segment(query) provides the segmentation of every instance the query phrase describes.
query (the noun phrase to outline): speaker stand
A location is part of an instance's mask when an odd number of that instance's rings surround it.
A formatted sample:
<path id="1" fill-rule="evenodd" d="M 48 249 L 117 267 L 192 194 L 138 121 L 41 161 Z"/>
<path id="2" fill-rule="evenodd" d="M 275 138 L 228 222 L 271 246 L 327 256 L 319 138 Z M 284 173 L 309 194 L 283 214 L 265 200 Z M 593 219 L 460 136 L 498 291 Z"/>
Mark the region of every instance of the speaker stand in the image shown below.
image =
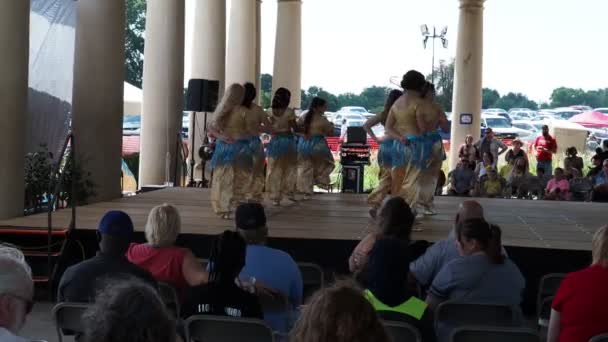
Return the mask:
<path id="1" fill-rule="evenodd" d="M 202 168 L 202 179 L 199 183 L 194 179 L 195 159 L 194 153 L 195 147 L 195 137 L 197 133 L 196 127 L 197 117 L 197 112 L 192 112 L 192 132 L 189 132 L 190 138 L 190 168 L 189 181 L 187 185 L 189 187 L 201 187 L 206 188 L 210 185 L 208 181 L 205 177 L 206 159 L 201 158 Z M 204 130 L 203 132 L 204 136 L 202 142 L 202 146 L 206 146 L 210 143 L 207 134 L 207 112 L 204 112 Z"/>

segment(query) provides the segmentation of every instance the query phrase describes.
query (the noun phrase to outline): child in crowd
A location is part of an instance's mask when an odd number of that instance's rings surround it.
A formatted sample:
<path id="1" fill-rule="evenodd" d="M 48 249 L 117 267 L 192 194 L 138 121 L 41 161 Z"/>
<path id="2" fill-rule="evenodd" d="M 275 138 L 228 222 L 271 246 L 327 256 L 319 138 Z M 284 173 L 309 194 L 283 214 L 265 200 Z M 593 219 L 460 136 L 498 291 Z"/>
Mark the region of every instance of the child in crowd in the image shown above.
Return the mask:
<path id="1" fill-rule="evenodd" d="M 496 170 L 488 166 L 487 171 L 488 178 L 482 184 L 482 194 L 486 197 L 492 198 L 497 197 L 501 197 L 503 190 L 502 182 L 498 175 Z"/>
<path id="2" fill-rule="evenodd" d="M 550 200 L 565 200 L 569 199 L 569 183 L 562 168 L 556 168 L 554 177 L 547 183 L 545 198 L 543 199 Z"/>

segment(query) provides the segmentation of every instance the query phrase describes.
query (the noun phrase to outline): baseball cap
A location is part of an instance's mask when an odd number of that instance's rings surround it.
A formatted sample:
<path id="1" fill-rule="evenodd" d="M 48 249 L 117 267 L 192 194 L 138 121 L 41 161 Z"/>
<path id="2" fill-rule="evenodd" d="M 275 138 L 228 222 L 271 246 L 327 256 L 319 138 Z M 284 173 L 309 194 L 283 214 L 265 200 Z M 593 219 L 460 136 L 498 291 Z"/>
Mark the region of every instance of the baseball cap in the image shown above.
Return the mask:
<path id="1" fill-rule="evenodd" d="M 100 222 L 98 227 L 98 231 L 102 234 L 113 236 L 129 236 L 133 233 L 134 229 L 132 221 L 128 215 L 124 212 L 115 210 L 107 212 L 102 218 Z"/>
<path id="2" fill-rule="evenodd" d="M 248 230 L 253 230 L 258 229 L 266 225 L 266 217 L 263 206 L 258 203 L 243 203 L 237 207 L 235 214 L 235 223 L 237 229 Z"/>

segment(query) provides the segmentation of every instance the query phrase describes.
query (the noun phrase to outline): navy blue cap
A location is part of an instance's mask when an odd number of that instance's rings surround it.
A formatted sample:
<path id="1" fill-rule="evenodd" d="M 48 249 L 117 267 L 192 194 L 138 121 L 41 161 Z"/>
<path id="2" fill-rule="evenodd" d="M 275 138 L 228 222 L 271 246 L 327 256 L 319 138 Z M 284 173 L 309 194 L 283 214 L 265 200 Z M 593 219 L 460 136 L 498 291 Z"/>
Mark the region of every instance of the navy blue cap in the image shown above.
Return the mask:
<path id="1" fill-rule="evenodd" d="M 253 230 L 261 228 L 266 225 L 266 216 L 264 211 L 264 207 L 258 203 L 243 203 L 238 206 L 235 213 L 235 220 L 236 228 L 244 230 Z"/>
<path id="2" fill-rule="evenodd" d="M 98 227 L 98 231 L 102 234 L 114 236 L 129 236 L 134 232 L 134 227 L 132 221 L 128 215 L 124 212 L 115 210 L 107 212 L 102 218 L 100 222 Z"/>

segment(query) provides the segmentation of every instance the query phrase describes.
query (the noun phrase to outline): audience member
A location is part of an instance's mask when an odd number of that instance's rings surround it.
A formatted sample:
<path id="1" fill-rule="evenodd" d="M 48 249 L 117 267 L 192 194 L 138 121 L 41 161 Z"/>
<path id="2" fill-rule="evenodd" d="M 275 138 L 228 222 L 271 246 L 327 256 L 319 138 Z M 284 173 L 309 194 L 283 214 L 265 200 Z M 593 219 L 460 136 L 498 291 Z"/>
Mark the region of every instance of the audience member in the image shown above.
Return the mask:
<path id="1" fill-rule="evenodd" d="M 591 181 L 587 178 L 582 177 L 582 176 L 577 169 L 571 169 L 572 174 L 571 175 L 572 177 L 569 182 L 569 187 L 571 195 L 571 200 L 576 201 L 587 201 L 591 200 L 591 193 L 593 189 L 593 185 Z"/>
<path id="2" fill-rule="evenodd" d="M 189 286 L 196 286 L 207 282 L 208 274 L 201 264 L 189 249 L 175 246 L 175 242 L 181 231 L 181 219 L 177 208 L 168 204 L 163 204 L 153 208 L 149 213 L 145 227 L 146 244 L 130 244 L 127 254 L 128 259 L 135 264 L 150 272 L 157 281 L 172 285 L 181 297 Z"/>
<path id="3" fill-rule="evenodd" d="M 393 238 L 382 238 L 376 242 L 369 258 L 362 283 L 365 288 L 365 295 L 382 319 L 393 321 L 402 321 L 417 327 L 423 334 L 423 340 L 427 341 L 434 336 L 433 321 L 426 303 L 420 299 L 416 298 L 416 291 L 408 286 L 408 248 L 401 240 Z"/>
<path id="4" fill-rule="evenodd" d="M 602 142 L 602 146 L 597 153 L 598 156 L 600 160 L 600 166 L 607 158 L 608 160 L 608 139 L 604 139 Z"/>
<path id="5" fill-rule="evenodd" d="M 65 271 L 60 281 L 57 298 L 59 302 L 90 302 L 94 301 L 96 293 L 112 280 L 123 279 L 127 276 L 134 276 L 156 288 L 157 284 L 153 277 L 148 272 L 132 263 L 125 256 L 129 246 L 133 232 L 133 225 L 129 216 L 121 211 L 110 211 L 104 215 L 99 224 L 97 234 L 100 250 L 95 257 L 70 267 Z"/>
<path id="6" fill-rule="evenodd" d="M 592 196 L 592 200 L 596 202 L 608 202 L 608 158 L 602 164 L 602 171 L 598 172 L 594 179 L 594 184 Z"/>
<path id="7" fill-rule="evenodd" d="M 593 261 L 592 265 L 582 270 L 568 274 L 562 282 L 553 301 L 548 331 L 548 342 L 568 342 L 589 341 L 593 336 L 608 332 L 608 281 L 608 226 L 604 226 L 597 231 L 593 238 L 592 249 Z"/>
<path id="8" fill-rule="evenodd" d="M 307 304 L 303 307 L 300 317 L 290 335 L 289 342 L 389 342 L 390 339 L 372 305 L 365 299 L 360 290 L 353 285 L 340 282 L 316 292 Z"/>
<path id="9" fill-rule="evenodd" d="M 263 206 L 258 203 L 246 203 L 238 206 L 235 213 L 235 220 L 237 232 L 241 234 L 247 243 L 246 258 L 245 266 L 240 273 L 240 279 L 255 279 L 264 283 L 268 287 L 279 292 L 287 297 L 292 310 L 296 309 L 302 304 L 303 286 L 303 280 L 297 264 L 290 255 L 283 251 L 265 246 L 269 232 L 266 223 L 266 217 Z M 275 331 L 288 332 L 289 328 L 288 323 L 291 316 L 289 312 L 283 313 L 272 313 L 264 312 L 264 318 Z"/>
<path id="10" fill-rule="evenodd" d="M 527 155 L 523 149 L 522 148 L 523 144 L 521 140 L 517 138 L 512 141 L 512 144 L 513 148 L 508 151 L 505 156 L 505 161 L 510 165 L 514 166 L 516 160 L 522 158 L 526 160 L 528 159 Z"/>
<path id="11" fill-rule="evenodd" d="M 564 169 L 566 176 L 570 179 L 572 176 L 572 169 L 576 169 L 581 175 L 583 170 L 584 165 L 582 157 L 580 157 L 576 154 L 578 153 L 576 147 L 573 146 L 566 149 L 566 156 L 564 160 Z"/>
<path id="12" fill-rule="evenodd" d="M 410 264 L 409 269 L 411 278 L 421 285 L 426 287 L 430 285 L 441 268 L 453 260 L 460 257 L 456 244 L 456 240 L 455 229 L 452 229 L 447 239 L 438 241 L 429 247 L 423 255 Z M 453 224 L 453 227 L 469 219 L 484 217 L 483 208 L 477 201 L 471 200 L 466 200 L 461 203 Z"/>
<path id="13" fill-rule="evenodd" d="M 553 171 L 552 160 L 553 156 L 557 151 L 557 143 L 555 139 L 549 134 L 549 129 L 547 125 L 542 125 L 542 135 L 536 138 L 534 145 L 536 152 L 537 166 L 537 170 L 541 167 L 545 170 L 545 174 L 551 176 Z"/>
<path id="14" fill-rule="evenodd" d="M 555 169 L 555 176 L 548 182 L 545 193 L 544 200 L 565 200 L 569 199 L 569 183 L 564 173 L 563 169 L 559 167 Z"/>
<path id="15" fill-rule="evenodd" d="M 182 316 L 186 318 L 193 315 L 204 314 L 238 317 L 263 319 L 262 309 L 257 296 L 240 288 L 237 284 L 239 274 L 245 265 L 246 255 L 246 242 L 239 233 L 226 230 L 215 239 L 209 260 L 209 283 L 193 287 L 188 290 L 182 311 Z"/>
<path id="16" fill-rule="evenodd" d="M 450 174 L 450 187 L 447 194 L 454 196 L 470 196 L 471 192 L 474 188 L 475 182 L 475 175 L 473 171 L 470 167 L 469 161 L 465 158 L 461 158 L 457 166 Z"/>
<path id="17" fill-rule="evenodd" d="M 587 174 L 587 177 L 593 180 L 601 170 L 602 166 L 601 157 L 596 153 L 591 159 L 592 166 L 590 166 L 590 169 Z"/>
<path id="18" fill-rule="evenodd" d="M 544 168 L 542 167 L 537 167 L 537 176 L 541 184 L 543 189 L 546 189 L 546 187 L 551 177 L 547 175 Z"/>
<path id="19" fill-rule="evenodd" d="M 492 168 L 488 168 L 487 172 L 488 178 L 481 183 L 481 196 L 490 198 L 501 197 L 503 193 L 503 180 L 499 178 L 496 170 Z"/>
<path id="20" fill-rule="evenodd" d="M 157 292 L 151 287 L 136 279 L 113 282 L 97 295 L 94 305 L 83 314 L 84 334 L 84 342 L 112 342 L 119 341 L 142 342 L 171 342 L 176 341 L 176 327 Z"/>
<path id="21" fill-rule="evenodd" d="M 491 128 L 487 128 L 485 132 L 485 136 L 479 141 L 474 145 L 478 150 L 480 155 L 483 157 L 484 154 L 489 153 L 492 157 L 493 167 L 496 167 L 498 161 L 498 157 L 502 154 L 507 151 L 508 147 L 500 140 L 495 138 L 493 130 Z"/>
<path id="22" fill-rule="evenodd" d="M 32 311 L 33 303 L 34 288 L 30 269 L 25 261 L 22 253 L 18 250 L 11 247 L 0 245 L 0 341 L 11 342 L 26 342 L 30 340 L 17 336 L 24 324 L 27 316 Z"/>
<path id="23" fill-rule="evenodd" d="M 483 156 L 482 161 L 477 164 L 475 171 L 476 178 L 479 180 L 485 179 L 485 177 L 487 174 L 487 170 L 490 169 L 495 169 L 494 159 L 493 158 L 492 154 L 488 153 L 484 153 Z"/>
<path id="24" fill-rule="evenodd" d="M 517 158 L 515 161 L 512 169 L 507 177 L 507 193 L 510 197 L 514 195 L 518 197 L 516 198 L 521 198 L 525 197 L 530 189 L 530 183 L 532 175 L 529 172 L 528 162 L 527 159 L 521 158 Z"/>
<path id="25" fill-rule="evenodd" d="M 478 148 L 474 144 L 473 136 L 468 134 L 465 138 L 465 143 L 460 146 L 458 156 L 461 161 L 464 160 L 466 161 L 469 168 L 474 169 L 477 161 L 481 158 Z"/>
<path id="26" fill-rule="evenodd" d="M 385 200 L 376 219 L 377 230 L 366 235 L 354 249 L 349 259 L 349 268 L 351 272 L 358 273 L 363 270 L 367 262 L 368 257 L 377 239 L 381 237 L 395 237 L 409 243 L 411 233 L 415 218 L 409 206 L 402 197 L 393 197 Z"/>

